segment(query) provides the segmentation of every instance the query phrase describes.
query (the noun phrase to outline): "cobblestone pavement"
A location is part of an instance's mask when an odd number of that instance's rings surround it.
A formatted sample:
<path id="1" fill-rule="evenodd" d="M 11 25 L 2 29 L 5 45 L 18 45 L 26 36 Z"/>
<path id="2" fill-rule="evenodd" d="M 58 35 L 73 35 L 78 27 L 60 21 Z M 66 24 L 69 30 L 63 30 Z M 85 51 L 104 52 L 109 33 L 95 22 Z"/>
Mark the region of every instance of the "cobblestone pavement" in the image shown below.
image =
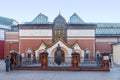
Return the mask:
<path id="1" fill-rule="evenodd" d="M 4 66 L 4 61 L 0 61 L 0 80 L 120 80 L 120 67 L 116 67 L 118 68 L 114 67 L 110 69 L 112 70 L 109 72 L 95 72 L 81 71 L 77 72 L 71 71 L 35 71 L 19 70 L 14 70 L 10 72 L 6 72 L 4 67 L 5 65 Z"/>

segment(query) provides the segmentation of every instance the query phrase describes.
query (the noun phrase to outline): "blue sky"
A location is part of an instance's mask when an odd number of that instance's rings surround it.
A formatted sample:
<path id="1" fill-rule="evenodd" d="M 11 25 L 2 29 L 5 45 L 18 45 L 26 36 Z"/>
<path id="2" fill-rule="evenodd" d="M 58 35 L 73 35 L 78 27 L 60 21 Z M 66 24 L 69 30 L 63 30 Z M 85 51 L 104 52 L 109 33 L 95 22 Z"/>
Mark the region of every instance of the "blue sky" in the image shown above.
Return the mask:
<path id="1" fill-rule="evenodd" d="M 104 22 L 120 23 L 120 0 L 0 0 L 0 16 L 11 18 L 15 19 L 20 22 L 28 22 L 34 19 L 40 12 L 48 16 L 50 22 L 52 22 L 54 19 L 59 13 L 60 10 L 61 15 L 65 17 L 66 21 L 69 21 L 69 17 L 74 13 L 76 13 L 86 22 Z"/>

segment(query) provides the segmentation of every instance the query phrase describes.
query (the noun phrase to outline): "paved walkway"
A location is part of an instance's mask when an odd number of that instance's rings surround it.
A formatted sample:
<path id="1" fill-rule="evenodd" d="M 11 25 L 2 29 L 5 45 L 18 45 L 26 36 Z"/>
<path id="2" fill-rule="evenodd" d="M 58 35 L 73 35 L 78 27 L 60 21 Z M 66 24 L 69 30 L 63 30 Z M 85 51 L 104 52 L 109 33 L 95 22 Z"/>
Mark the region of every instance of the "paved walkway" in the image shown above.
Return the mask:
<path id="1" fill-rule="evenodd" d="M 4 60 L 0 60 L 0 71 L 3 70 L 5 70 L 5 65 Z"/>
<path id="2" fill-rule="evenodd" d="M 4 66 L 4 61 L 0 61 L 0 80 L 120 80 L 120 67 L 116 67 L 110 69 L 112 70 L 109 72 L 95 72 L 81 71 L 77 72 L 71 71 L 35 71 L 19 70 L 15 70 L 10 72 L 6 72 L 4 67 L 5 65 Z"/>

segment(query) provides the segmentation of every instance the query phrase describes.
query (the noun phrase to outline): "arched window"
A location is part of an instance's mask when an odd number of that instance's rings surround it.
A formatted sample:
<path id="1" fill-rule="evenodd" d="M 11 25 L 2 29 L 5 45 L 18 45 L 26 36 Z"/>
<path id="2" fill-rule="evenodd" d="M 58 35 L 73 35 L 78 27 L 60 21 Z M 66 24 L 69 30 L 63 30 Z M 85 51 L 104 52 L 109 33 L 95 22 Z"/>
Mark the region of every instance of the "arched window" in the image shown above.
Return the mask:
<path id="1" fill-rule="evenodd" d="M 31 58 L 31 53 L 28 53 L 28 54 L 27 58 Z"/>
<path id="2" fill-rule="evenodd" d="M 100 51 L 96 51 L 96 57 L 97 55 L 100 56 Z"/>
<path id="3" fill-rule="evenodd" d="M 32 54 L 32 51 L 29 47 L 26 52 L 26 58 L 31 58 Z"/>
<path id="4" fill-rule="evenodd" d="M 85 60 L 89 60 L 90 58 L 90 50 L 87 48 L 85 51 Z"/>

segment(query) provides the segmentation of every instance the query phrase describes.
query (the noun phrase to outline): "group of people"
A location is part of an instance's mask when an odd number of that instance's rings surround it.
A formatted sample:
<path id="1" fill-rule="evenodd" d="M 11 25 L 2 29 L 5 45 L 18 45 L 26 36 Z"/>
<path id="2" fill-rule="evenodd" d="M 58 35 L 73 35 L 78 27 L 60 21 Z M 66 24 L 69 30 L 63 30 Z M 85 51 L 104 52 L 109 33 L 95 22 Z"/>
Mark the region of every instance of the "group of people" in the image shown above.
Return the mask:
<path id="1" fill-rule="evenodd" d="M 5 60 L 6 68 L 7 73 L 8 72 L 13 70 L 13 66 L 14 60 L 12 56 L 7 56 Z"/>

